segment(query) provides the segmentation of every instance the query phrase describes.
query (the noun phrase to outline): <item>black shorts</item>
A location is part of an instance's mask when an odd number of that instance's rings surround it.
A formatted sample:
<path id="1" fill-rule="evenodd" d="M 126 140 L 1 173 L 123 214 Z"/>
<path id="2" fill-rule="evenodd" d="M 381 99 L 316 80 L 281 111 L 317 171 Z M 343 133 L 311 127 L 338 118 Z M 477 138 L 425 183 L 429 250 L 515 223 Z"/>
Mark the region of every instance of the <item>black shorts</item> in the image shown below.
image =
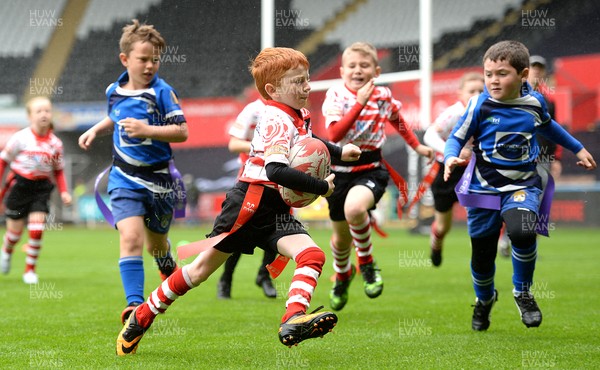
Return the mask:
<path id="1" fill-rule="evenodd" d="M 8 195 L 5 200 L 6 210 L 6 217 L 16 220 L 27 217 L 32 212 L 38 212 L 49 213 L 49 207 L 48 203 L 54 186 L 52 182 L 48 180 L 30 180 L 18 175 L 16 175 L 8 191 Z"/>
<path id="2" fill-rule="evenodd" d="M 454 204 L 458 199 L 455 192 L 455 187 L 465 171 L 466 167 L 456 167 L 452 172 L 448 181 L 444 182 L 444 164 L 439 162 L 440 168 L 434 180 L 431 185 L 431 189 L 434 200 L 434 206 L 435 210 L 442 213 L 451 210 Z"/>
<path id="3" fill-rule="evenodd" d="M 265 186 L 262 196 L 254 215 L 240 229 L 228 236 L 215 246 L 217 250 L 227 253 L 239 252 L 246 254 L 253 254 L 256 246 L 264 250 L 269 250 L 277 252 L 277 241 L 287 235 L 308 234 L 303 225 L 290 214 L 290 207 L 283 200 L 277 190 Z M 227 194 L 222 204 L 221 212 L 216 219 L 211 233 L 206 237 L 212 237 L 231 230 L 240 212 L 249 184 L 244 182 L 238 182 Z"/>
<path id="4" fill-rule="evenodd" d="M 344 205 L 348 193 L 351 188 L 358 185 L 363 185 L 369 188 L 373 193 L 375 201 L 375 206 L 370 209 L 375 209 L 377 204 L 385 192 L 389 179 L 389 172 L 384 168 L 377 168 L 370 170 L 351 173 L 345 173 L 335 172 L 335 176 L 334 183 L 335 187 L 334 191 L 330 197 L 326 198 L 329 206 L 329 216 L 332 221 L 345 221 L 344 209 Z"/>

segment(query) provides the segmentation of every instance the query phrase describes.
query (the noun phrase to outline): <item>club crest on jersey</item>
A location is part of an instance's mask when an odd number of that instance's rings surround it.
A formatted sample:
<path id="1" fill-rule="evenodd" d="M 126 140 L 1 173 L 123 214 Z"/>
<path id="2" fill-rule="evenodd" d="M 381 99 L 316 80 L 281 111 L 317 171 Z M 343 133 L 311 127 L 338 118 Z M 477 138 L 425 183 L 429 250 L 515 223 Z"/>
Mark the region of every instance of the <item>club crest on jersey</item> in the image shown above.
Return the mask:
<path id="1" fill-rule="evenodd" d="M 161 228 L 166 228 L 168 227 L 170 222 L 172 218 L 172 215 L 168 214 L 169 215 L 162 215 L 161 218 L 160 222 Z"/>
<path id="2" fill-rule="evenodd" d="M 116 109 L 114 110 L 115 116 L 120 116 L 120 109 Z"/>
<path id="3" fill-rule="evenodd" d="M 526 194 L 524 190 L 519 190 L 513 194 L 513 200 L 516 202 L 524 202 L 526 198 Z"/>

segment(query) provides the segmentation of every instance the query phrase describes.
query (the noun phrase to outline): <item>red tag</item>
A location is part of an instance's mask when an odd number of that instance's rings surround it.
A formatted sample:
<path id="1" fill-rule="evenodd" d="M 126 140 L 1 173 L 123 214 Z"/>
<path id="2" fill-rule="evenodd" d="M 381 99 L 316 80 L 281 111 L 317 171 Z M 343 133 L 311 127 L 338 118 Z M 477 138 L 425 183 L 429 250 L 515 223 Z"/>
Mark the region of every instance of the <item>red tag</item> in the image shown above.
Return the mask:
<path id="1" fill-rule="evenodd" d="M 276 278 L 280 275 L 285 268 L 290 259 L 289 257 L 286 257 L 282 255 L 278 255 L 276 259 L 270 264 L 266 266 L 266 267 L 270 274 L 271 278 L 275 279 Z"/>

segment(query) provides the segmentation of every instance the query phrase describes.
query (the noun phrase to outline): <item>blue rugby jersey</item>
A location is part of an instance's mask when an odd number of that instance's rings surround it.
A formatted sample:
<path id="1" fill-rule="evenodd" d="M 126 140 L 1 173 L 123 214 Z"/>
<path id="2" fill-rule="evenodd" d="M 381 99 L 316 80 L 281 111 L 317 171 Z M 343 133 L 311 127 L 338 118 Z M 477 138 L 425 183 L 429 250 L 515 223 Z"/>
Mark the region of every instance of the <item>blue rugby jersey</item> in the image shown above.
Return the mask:
<path id="1" fill-rule="evenodd" d="M 499 101 L 492 98 L 487 90 L 470 100 L 466 111 L 453 130 L 447 142 L 444 157 L 458 156 L 461 148 L 473 137 L 473 152 L 476 163 L 470 188 L 470 192 L 483 193 L 493 193 L 513 191 L 532 186 L 542 189 L 541 179 L 536 170 L 536 159 L 539 153 L 539 148 L 536 138 L 536 131 L 551 123 L 551 118 L 547 110 L 546 102 L 540 94 L 532 90 L 528 83 L 524 83 L 521 97 L 508 101 Z"/>
<path id="2" fill-rule="evenodd" d="M 143 121 L 149 125 L 158 126 L 185 123 L 185 118 L 179 104 L 175 91 L 166 82 L 155 75 L 148 88 L 139 90 L 129 90 L 119 87 L 127 82 L 129 78 L 128 73 L 124 72 L 119 78 L 106 89 L 109 116 L 114 123 L 113 142 L 113 157 L 116 163 L 123 162 L 127 165 L 114 165 L 110 173 L 108 187 L 108 191 L 117 188 L 140 189 L 145 188 L 155 192 L 164 193 L 172 190 L 172 178 L 166 165 L 173 155 L 169 142 L 147 139 L 130 138 L 118 121 L 127 118 L 133 118 Z M 165 167 L 150 171 L 142 169 L 149 166 Z"/>

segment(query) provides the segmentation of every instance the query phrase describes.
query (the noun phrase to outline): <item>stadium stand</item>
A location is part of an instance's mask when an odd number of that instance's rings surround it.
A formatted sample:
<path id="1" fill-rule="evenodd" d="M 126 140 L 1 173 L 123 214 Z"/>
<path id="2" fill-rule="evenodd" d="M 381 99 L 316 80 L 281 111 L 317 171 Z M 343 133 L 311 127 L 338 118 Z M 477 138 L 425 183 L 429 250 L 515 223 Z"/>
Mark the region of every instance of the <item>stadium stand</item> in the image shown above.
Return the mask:
<path id="1" fill-rule="evenodd" d="M 102 101 L 104 88 L 115 79 L 121 68 L 118 58 L 118 41 L 123 25 L 134 17 L 155 25 L 164 35 L 168 43 L 160 73 L 175 87 L 182 98 L 240 95 L 251 82 L 247 69 L 248 60 L 260 50 L 260 0 L 231 0 L 225 8 L 220 1 L 166 0 L 141 0 L 128 2 L 91 0 L 77 32 L 77 39 L 58 83 L 62 93 L 53 97 L 57 102 Z M 517 39 L 526 43 L 533 52 L 544 54 L 549 58 L 598 50 L 600 39 L 586 36 L 586 30 L 592 29 L 599 5 L 595 2 L 582 2 L 576 8 L 557 0 L 458 0 L 452 2 L 433 0 L 434 66 L 436 70 L 477 65 L 486 46 L 499 39 Z M 308 54 L 313 74 L 335 61 L 343 47 L 368 35 L 370 41 L 380 49 L 389 49 L 389 60 L 382 61 L 387 72 L 418 69 L 417 59 L 397 58 L 410 47 L 413 53 L 418 53 L 418 0 L 336 0 L 324 2 L 319 0 L 275 0 L 276 45 L 299 47 Z M 41 54 L 39 47 L 47 43 L 52 27 L 30 27 L 22 9 L 36 9 L 43 14 L 43 9 L 55 9 L 52 14 L 57 17 L 66 0 L 25 0 L 17 6 L 15 2 L 0 2 L 2 14 L 10 14 L 0 28 L 9 41 L 2 46 L 0 64 L 5 76 L 5 82 L 0 88 L 0 94 L 13 94 L 19 97 L 28 88 L 29 80 Z M 524 32 L 522 8 L 545 10 L 550 17 L 560 15 L 560 24 L 538 32 Z M 585 42 L 571 42 L 574 34 Z M 214 34 L 227 35 L 226 39 L 216 38 Z"/>

